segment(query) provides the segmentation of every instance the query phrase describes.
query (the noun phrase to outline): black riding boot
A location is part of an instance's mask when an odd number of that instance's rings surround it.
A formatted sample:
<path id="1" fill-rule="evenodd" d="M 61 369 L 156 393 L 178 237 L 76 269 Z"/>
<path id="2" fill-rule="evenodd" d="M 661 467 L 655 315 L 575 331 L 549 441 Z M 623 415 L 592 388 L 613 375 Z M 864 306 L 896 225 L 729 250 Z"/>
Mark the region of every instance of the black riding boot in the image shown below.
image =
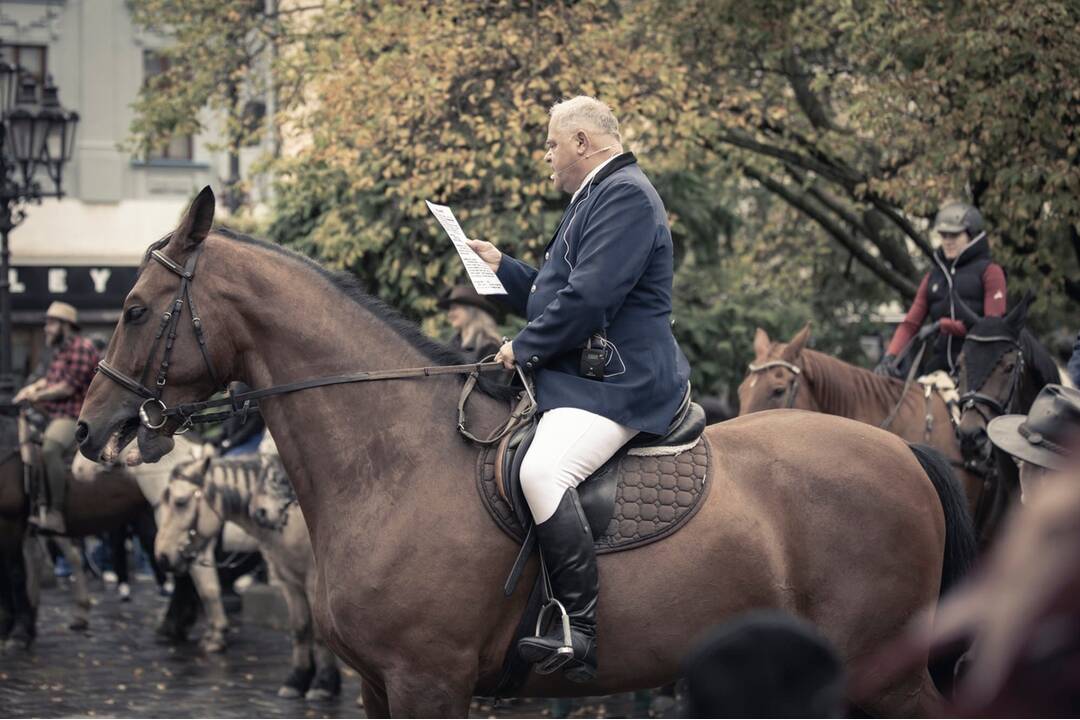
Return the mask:
<path id="1" fill-rule="evenodd" d="M 554 597 L 562 603 L 570 619 L 573 656 L 564 666 L 566 678 L 576 682 L 587 682 L 596 675 L 596 614 L 598 591 L 598 574 L 592 534 L 575 489 L 570 489 L 565 492 L 554 515 L 546 521 L 536 526 L 537 537 L 550 578 Z M 521 656 L 530 663 L 542 665 L 556 655 L 559 648 L 565 646 L 560 613 L 554 612 L 548 633 L 541 637 L 525 637 L 517 644 Z"/>

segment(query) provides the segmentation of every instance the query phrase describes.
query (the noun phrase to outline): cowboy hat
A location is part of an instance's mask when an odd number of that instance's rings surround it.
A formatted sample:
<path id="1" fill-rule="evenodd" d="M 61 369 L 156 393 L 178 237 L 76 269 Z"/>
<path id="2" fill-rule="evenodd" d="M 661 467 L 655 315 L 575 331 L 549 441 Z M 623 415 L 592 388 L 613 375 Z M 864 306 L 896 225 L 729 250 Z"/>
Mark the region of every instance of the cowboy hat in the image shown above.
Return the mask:
<path id="1" fill-rule="evenodd" d="M 50 304 L 45 314 L 45 319 L 57 319 L 68 323 L 74 327 L 79 329 L 78 315 L 75 307 L 67 303 L 55 301 Z"/>
<path id="2" fill-rule="evenodd" d="M 991 421 L 986 430 L 994 445 L 1018 459 L 1047 469 L 1058 470 L 1068 467 L 1073 451 L 1073 444 L 1080 436 L 1080 391 L 1054 384 L 1044 387 L 1032 405 L 1027 415 L 1007 415 L 998 417 Z"/>
<path id="3" fill-rule="evenodd" d="M 445 296 L 438 301 L 438 308 L 447 309 L 454 304 L 468 305 L 482 310 L 493 316 L 497 322 L 501 322 L 503 313 L 501 308 L 481 295 L 470 285 L 456 285 Z"/>

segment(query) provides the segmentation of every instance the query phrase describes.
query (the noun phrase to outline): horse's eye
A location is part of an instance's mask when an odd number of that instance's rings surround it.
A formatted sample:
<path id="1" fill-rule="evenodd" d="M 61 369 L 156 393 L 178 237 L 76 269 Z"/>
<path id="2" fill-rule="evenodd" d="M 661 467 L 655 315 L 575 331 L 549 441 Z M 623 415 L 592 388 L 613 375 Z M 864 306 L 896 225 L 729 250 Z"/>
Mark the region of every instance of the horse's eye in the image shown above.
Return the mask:
<path id="1" fill-rule="evenodd" d="M 124 316 L 124 322 L 127 323 L 134 324 L 145 318 L 148 310 L 145 306 L 132 306 L 125 311 Z"/>
<path id="2" fill-rule="evenodd" d="M 186 497 L 181 498 L 176 498 L 174 502 L 175 507 L 180 508 L 184 508 L 189 504 L 190 498 Z"/>
<path id="3" fill-rule="evenodd" d="M 1015 369 L 1016 365 L 1016 363 L 1015 362 L 1011 362 L 1006 364 L 1005 368 L 1004 369 L 1006 373 L 1011 372 Z"/>

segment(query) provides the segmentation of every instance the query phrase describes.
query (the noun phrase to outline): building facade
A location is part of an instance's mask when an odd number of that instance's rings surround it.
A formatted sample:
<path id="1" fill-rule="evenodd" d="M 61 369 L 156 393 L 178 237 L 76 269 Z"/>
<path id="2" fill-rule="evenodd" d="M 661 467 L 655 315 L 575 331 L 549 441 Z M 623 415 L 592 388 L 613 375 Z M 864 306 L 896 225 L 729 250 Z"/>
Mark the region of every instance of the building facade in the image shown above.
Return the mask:
<path id="1" fill-rule="evenodd" d="M 50 75 L 59 89 L 61 104 L 80 113 L 73 160 L 63 171 L 63 198 L 28 207 L 26 220 L 11 233 L 14 367 L 17 374 L 32 369 L 43 342 L 41 329 L 45 309 L 54 299 L 69 302 L 79 309 L 85 334 L 109 336 L 147 246 L 173 228 L 190 198 L 205 184 L 220 187 L 229 167 L 224 151 L 210 149 L 217 137 L 212 116 L 205 116 L 206 134 L 176 137 L 147 156 L 135 156 L 124 148 L 133 115 L 132 105 L 146 77 L 163 69 L 156 51 L 165 41 L 134 28 L 124 0 L 3 0 L 0 4 L 0 56 L 23 67 L 41 80 Z M 261 148 L 247 148 L 243 165 L 249 165 Z"/>

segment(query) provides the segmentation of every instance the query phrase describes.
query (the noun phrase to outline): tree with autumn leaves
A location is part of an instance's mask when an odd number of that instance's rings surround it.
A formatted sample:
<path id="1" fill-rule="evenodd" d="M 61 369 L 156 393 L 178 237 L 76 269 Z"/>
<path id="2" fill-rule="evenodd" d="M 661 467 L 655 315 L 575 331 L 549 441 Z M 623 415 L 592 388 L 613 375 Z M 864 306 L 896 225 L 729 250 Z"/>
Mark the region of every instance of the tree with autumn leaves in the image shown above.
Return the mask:
<path id="1" fill-rule="evenodd" d="M 927 264 L 932 242 L 926 230 L 935 210 L 946 198 L 967 198 L 984 210 L 996 256 L 1008 270 L 1011 289 L 1036 288 L 1040 297 L 1035 318 L 1045 331 L 1063 319 L 1080 296 L 1080 187 L 1076 131 L 1080 102 L 1080 41 L 1074 33 L 1080 11 L 1069 2 L 900 3 L 775 0 L 640 0 L 636 2 L 382 2 L 278 0 L 277 12 L 302 7 L 302 24 L 274 19 L 274 48 L 294 98 L 269 119 L 289 150 L 270 165 L 278 190 L 269 235 L 359 276 L 372 291 L 419 319 L 434 317 L 436 299 L 461 273 L 460 262 L 423 205 L 425 199 L 452 205 L 469 235 L 493 240 L 515 255 L 536 260 L 566 203 L 551 188 L 542 159 L 549 105 L 580 92 L 599 96 L 614 107 L 628 141 L 669 207 L 678 255 L 676 330 L 704 387 L 729 384 L 740 375 L 755 323 L 781 336 L 811 316 L 826 347 L 857 359 L 857 336 L 882 300 L 910 298 Z M 177 104 L 176 92 L 168 86 L 143 91 L 134 130 L 144 138 L 171 131 L 163 109 Z M 190 43 L 216 48 L 236 31 L 189 15 L 182 23 L 203 33 L 175 33 L 178 56 Z M 216 74 L 242 66 L 228 53 L 217 64 L 203 53 L 194 72 L 208 102 L 224 96 Z M 269 23 L 261 10 L 242 36 L 257 39 Z M 215 13 L 251 7 L 251 2 L 217 0 Z M 158 0 L 132 0 L 132 5 L 156 5 Z M 168 4 L 202 6 L 202 0 Z"/>

